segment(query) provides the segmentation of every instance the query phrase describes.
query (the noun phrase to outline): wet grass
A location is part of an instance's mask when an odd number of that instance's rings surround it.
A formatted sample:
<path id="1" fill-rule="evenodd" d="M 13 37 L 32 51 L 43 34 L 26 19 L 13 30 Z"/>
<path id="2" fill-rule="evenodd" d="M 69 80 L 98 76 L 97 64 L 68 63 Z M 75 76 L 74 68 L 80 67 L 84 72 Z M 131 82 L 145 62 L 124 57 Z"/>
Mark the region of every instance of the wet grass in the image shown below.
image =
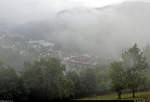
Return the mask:
<path id="1" fill-rule="evenodd" d="M 130 93 L 128 93 L 122 94 L 122 99 L 120 100 L 150 100 L 150 91 L 146 92 L 138 92 L 136 93 L 136 97 L 134 98 L 132 98 L 132 94 Z M 107 94 L 109 95 L 104 95 L 92 97 L 87 97 L 79 99 L 76 100 L 118 100 L 117 95 L 115 94 Z"/>

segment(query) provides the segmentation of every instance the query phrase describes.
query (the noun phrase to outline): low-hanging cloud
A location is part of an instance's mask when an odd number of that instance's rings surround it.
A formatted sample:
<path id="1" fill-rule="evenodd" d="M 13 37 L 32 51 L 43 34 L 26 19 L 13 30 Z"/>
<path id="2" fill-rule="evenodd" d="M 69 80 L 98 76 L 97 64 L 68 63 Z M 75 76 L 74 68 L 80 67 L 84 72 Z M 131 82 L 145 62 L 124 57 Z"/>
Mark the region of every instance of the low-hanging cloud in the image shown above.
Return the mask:
<path id="1" fill-rule="evenodd" d="M 126 1 L 124 0 L 98 0 L 100 1 L 96 0 L 95 1 L 91 0 L 57 0 L 0 0 L 0 21 L 4 21 L 16 23 L 31 21 L 36 20 L 48 18 L 55 15 L 55 13 L 64 9 L 76 8 L 81 7 L 101 7 L 110 4 L 116 3 L 122 1 Z"/>
<path id="2" fill-rule="evenodd" d="M 120 5 L 116 5 L 108 7 L 102 8 L 104 6 L 123 2 L 128 0 L 112 0 L 110 3 L 110 0 L 97 0 L 92 3 L 93 0 L 89 0 L 85 1 L 86 0 L 23 0 L 17 1 L 19 0 L 0 0 L 0 10 L 1 14 L 0 18 L 0 22 L 4 21 L 9 22 L 16 23 L 22 28 L 19 24 L 26 24 L 25 26 L 31 27 L 30 29 L 23 30 L 23 33 L 18 34 L 25 34 L 33 30 L 31 33 L 37 35 L 37 32 L 39 32 L 48 39 L 61 43 L 65 47 L 75 47 L 83 52 L 101 56 L 117 56 L 120 51 L 124 48 L 132 46 L 132 44 L 137 43 L 141 46 L 149 42 L 149 35 L 150 31 L 148 27 L 150 26 L 150 22 L 149 20 L 150 16 L 149 12 L 149 3 L 143 3 L 145 2 L 137 3 L 125 3 Z M 34 25 L 39 25 L 37 28 L 33 26 L 34 30 L 32 28 L 33 25 L 30 23 L 28 24 L 27 22 L 40 22 L 44 21 L 48 23 L 48 27 L 45 29 L 49 29 L 51 31 L 45 32 L 41 30 L 43 26 L 39 23 Z M 75 44 L 77 46 L 71 46 Z M 51 35 L 55 36 L 52 38 Z"/>

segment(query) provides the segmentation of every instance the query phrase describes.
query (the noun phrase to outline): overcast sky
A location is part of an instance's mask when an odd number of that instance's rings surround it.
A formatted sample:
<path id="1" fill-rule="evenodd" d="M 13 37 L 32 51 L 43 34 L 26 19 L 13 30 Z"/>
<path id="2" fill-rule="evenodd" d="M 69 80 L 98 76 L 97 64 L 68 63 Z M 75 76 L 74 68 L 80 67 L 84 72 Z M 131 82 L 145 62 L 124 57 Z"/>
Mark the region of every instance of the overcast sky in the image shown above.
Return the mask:
<path id="1" fill-rule="evenodd" d="M 0 23 L 1 21 L 14 22 L 19 21 L 21 22 L 22 20 L 26 21 L 35 19 L 36 17 L 37 19 L 41 18 L 41 19 L 47 15 L 52 15 L 58 11 L 65 9 L 73 8 L 78 7 L 102 7 L 108 5 L 110 5 L 123 2 L 127 0 L 4 0 L 0 0 Z M 132 1 L 130 0 L 128 0 L 128 1 Z"/>

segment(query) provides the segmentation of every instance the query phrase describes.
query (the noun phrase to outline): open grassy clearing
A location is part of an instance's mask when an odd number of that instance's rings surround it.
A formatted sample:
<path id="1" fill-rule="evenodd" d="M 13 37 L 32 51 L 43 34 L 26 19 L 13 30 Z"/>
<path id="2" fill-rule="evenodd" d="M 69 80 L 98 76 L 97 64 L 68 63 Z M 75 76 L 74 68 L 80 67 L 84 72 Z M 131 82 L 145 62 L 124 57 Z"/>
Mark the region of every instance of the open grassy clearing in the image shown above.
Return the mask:
<path id="1" fill-rule="evenodd" d="M 136 94 L 136 98 L 132 98 L 132 94 L 130 93 L 122 94 L 122 99 L 120 100 L 150 100 L 150 91 L 146 92 L 137 92 Z M 115 94 L 108 94 L 110 95 L 105 95 L 93 97 L 89 97 L 78 99 L 81 100 L 118 100 L 117 95 Z"/>

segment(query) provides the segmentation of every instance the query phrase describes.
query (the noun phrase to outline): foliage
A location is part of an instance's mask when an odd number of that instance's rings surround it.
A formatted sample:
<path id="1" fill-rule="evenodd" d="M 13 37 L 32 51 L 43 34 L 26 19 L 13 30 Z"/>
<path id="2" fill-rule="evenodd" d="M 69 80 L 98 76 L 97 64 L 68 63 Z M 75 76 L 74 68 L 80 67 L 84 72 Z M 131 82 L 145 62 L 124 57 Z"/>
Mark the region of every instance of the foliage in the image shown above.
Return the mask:
<path id="1" fill-rule="evenodd" d="M 111 90 L 110 89 L 111 85 L 110 87 L 111 83 L 111 81 L 109 75 L 109 66 L 107 65 L 97 65 L 97 68 L 95 69 L 96 71 L 96 78 L 97 76 L 96 80 L 97 78 L 97 83 L 96 94 L 105 94 L 110 92 Z"/>
<path id="2" fill-rule="evenodd" d="M 126 78 L 124 74 L 125 73 L 124 69 L 122 65 L 122 62 L 113 62 L 111 65 L 110 73 L 110 77 L 112 80 L 112 89 L 116 91 L 118 94 L 118 98 L 122 98 L 121 97 L 122 90 L 126 88 L 126 83 L 125 79 L 126 81 L 125 77 Z"/>
<path id="3" fill-rule="evenodd" d="M 110 64 L 111 63 L 103 62 L 99 63 L 96 67 L 86 68 L 79 71 L 76 70 L 68 73 L 65 69 L 65 65 L 62 64 L 60 59 L 51 57 L 47 57 L 39 59 L 33 62 L 28 62 L 24 63 L 24 67 L 23 71 L 17 72 L 13 69 L 0 62 L 0 99 L 16 99 L 22 101 L 26 101 L 30 100 L 37 101 L 47 101 L 55 99 L 67 99 L 78 98 L 88 96 L 93 96 L 101 94 L 111 93 L 110 87 L 117 93 L 120 99 L 122 93 L 125 91 L 131 90 L 134 96 L 137 90 L 141 91 L 149 89 L 150 82 L 148 64 L 146 59 L 142 51 L 138 48 L 136 44 L 133 47 L 122 53 L 121 60 L 119 61 L 114 61 Z M 122 94 L 122 99 L 124 96 Z M 148 49 L 147 54 L 148 56 Z"/>
<path id="4" fill-rule="evenodd" d="M 135 92 L 139 86 L 140 86 L 144 83 L 145 79 L 144 71 L 148 68 L 148 64 L 145 57 L 138 47 L 137 47 L 136 43 L 132 48 L 130 48 L 122 54 L 122 56 L 124 67 L 126 79 L 126 81 L 128 88 L 132 90 L 133 94 L 133 97 L 135 97 Z"/>
<path id="5" fill-rule="evenodd" d="M 39 61 L 35 61 L 29 68 L 26 68 L 23 74 L 23 78 L 25 85 L 30 92 L 29 91 L 30 98 L 34 99 L 43 100 L 60 99 L 67 98 L 73 95 L 72 90 L 72 85 L 73 85 L 72 81 L 65 77 L 64 73 L 63 73 L 65 69 L 65 66 L 61 64 L 60 60 L 55 58 L 47 58 L 45 59 L 40 59 Z"/>
<path id="6" fill-rule="evenodd" d="M 92 95 L 96 93 L 97 84 L 96 73 L 94 69 L 88 68 L 83 70 L 79 73 L 78 73 L 74 71 L 72 72 L 68 72 L 67 75 L 73 82 L 74 86 L 74 89 L 75 97 L 80 97 L 90 95 Z"/>
<path id="7" fill-rule="evenodd" d="M 22 95 L 21 100 L 23 100 L 27 97 L 25 97 L 26 93 L 22 85 L 21 79 L 20 78 L 17 74 L 15 70 L 6 66 L 2 64 L 0 66 L 0 98 L 3 99 L 18 99 L 19 101 L 20 97 L 20 95 L 21 97 Z"/>
<path id="8" fill-rule="evenodd" d="M 86 69 L 80 73 L 80 75 L 81 83 L 85 86 L 83 87 L 84 91 L 84 94 L 89 95 L 94 94 L 96 91 L 97 83 L 96 74 L 95 70 L 91 68 L 88 68 Z"/>

